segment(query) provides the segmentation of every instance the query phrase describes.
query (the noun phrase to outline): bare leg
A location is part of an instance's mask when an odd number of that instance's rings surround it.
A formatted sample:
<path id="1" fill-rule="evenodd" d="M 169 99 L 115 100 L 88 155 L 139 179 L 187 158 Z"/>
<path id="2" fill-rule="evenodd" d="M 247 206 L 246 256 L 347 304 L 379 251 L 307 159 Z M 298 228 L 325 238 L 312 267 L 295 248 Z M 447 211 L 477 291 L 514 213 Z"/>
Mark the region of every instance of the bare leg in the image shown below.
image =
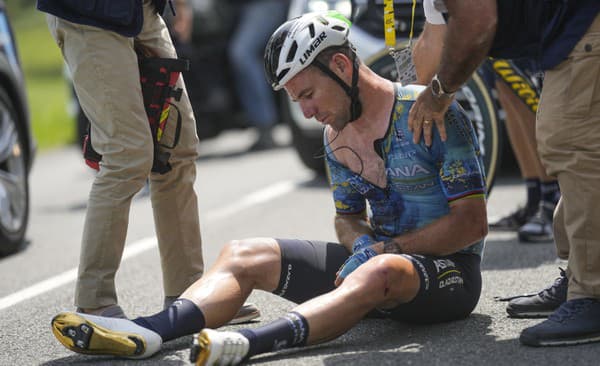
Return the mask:
<path id="1" fill-rule="evenodd" d="M 223 248 L 215 265 L 184 292 L 180 298 L 163 311 L 148 317 L 140 317 L 132 320 L 101 317 L 68 312 L 60 313 L 52 319 L 53 332 L 57 339 L 69 349 L 79 353 L 112 355 L 136 358 L 145 358 L 160 350 L 162 343 L 188 334 L 196 333 L 206 327 L 215 328 L 225 324 L 234 317 L 245 300 L 254 288 L 270 291 L 275 290 L 279 282 L 281 266 L 281 255 L 278 243 L 272 238 L 257 238 L 230 242 Z"/>
<path id="2" fill-rule="evenodd" d="M 386 308 L 392 308 L 402 303 L 406 303 L 412 300 L 418 292 L 420 284 L 420 278 L 412 263 L 407 259 L 401 256 L 384 254 L 377 257 L 364 264 L 344 280 L 342 284 L 335 290 L 306 302 L 292 310 L 303 315 L 308 322 L 310 331 L 307 344 L 311 345 L 324 342 L 340 336 L 361 320 L 368 312 L 377 307 Z"/>
<path id="3" fill-rule="evenodd" d="M 420 278 L 412 263 L 401 255 L 383 254 L 368 261 L 347 277 L 338 288 L 301 304 L 281 318 L 255 329 L 242 329 L 236 332 L 221 332 L 205 329 L 199 333 L 192 348 L 192 359 L 200 364 L 213 364 L 219 360 L 235 364 L 256 355 L 285 348 L 313 345 L 331 340 L 341 335 L 357 323 L 373 308 L 391 308 L 414 299 L 420 288 Z"/>
<path id="4" fill-rule="evenodd" d="M 206 328 L 216 328 L 222 326 L 232 319 L 254 288 L 270 292 L 275 290 L 279 282 L 281 266 L 281 254 L 278 243 L 273 238 L 254 238 L 229 242 L 221 252 L 216 262 L 205 275 L 193 284 L 180 297 L 190 300 L 200 308 L 206 320 Z"/>

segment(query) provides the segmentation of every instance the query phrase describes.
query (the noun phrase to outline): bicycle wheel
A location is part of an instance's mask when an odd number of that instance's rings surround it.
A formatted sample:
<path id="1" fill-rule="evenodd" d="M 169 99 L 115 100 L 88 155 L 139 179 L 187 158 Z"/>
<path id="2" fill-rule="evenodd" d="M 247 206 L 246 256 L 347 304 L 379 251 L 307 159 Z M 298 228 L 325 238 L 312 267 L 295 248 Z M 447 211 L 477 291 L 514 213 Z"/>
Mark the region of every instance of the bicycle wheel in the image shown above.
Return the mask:
<path id="1" fill-rule="evenodd" d="M 478 137 L 485 170 L 487 191 L 489 196 L 492 189 L 499 163 L 502 140 L 501 135 L 499 132 L 497 111 L 489 90 L 479 73 L 474 73 L 471 79 L 468 80 L 455 95 L 456 99 L 466 112 L 472 122 Z M 397 80 L 397 73 L 394 61 L 386 49 L 379 53 L 367 60 L 366 63 L 373 71 L 390 80 Z"/>

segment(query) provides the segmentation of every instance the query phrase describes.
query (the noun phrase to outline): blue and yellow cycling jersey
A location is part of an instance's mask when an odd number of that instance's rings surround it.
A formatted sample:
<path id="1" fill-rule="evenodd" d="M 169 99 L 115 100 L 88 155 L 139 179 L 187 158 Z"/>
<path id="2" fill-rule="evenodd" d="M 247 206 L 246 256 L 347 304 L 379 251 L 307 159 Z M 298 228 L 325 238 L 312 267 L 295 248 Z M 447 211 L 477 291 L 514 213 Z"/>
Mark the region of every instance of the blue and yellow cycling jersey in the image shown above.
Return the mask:
<path id="1" fill-rule="evenodd" d="M 485 196 L 485 181 L 483 164 L 476 135 L 471 123 L 457 102 L 452 104 L 445 117 L 447 141 L 442 142 L 436 128 L 434 129 L 432 146 L 428 147 L 422 142 L 416 145 L 412 142 L 412 134 L 408 128 L 408 113 L 414 101 L 423 87 L 411 86 L 405 87 L 395 84 L 396 98 L 390 120 L 390 125 L 384 137 L 374 143 L 385 164 L 387 183 L 385 188 L 376 186 L 337 161 L 332 152 L 325 133 L 326 159 L 337 215 L 356 214 L 366 211 L 368 202 L 370 224 L 377 240 L 385 240 L 424 226 L 449 213 L 449 202 L 473 195 Z M 483 250 L 483 240 L 460 251 L 481 255 Z"/>

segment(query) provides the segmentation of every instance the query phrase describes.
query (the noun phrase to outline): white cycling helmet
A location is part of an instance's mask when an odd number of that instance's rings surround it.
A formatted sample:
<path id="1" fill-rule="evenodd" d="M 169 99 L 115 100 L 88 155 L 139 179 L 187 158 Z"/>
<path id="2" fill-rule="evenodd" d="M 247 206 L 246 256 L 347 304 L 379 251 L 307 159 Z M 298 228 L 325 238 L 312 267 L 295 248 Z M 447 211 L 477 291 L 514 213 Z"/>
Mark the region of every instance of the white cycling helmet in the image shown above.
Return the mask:
<path id="1" fill-rule="evenodd" d="M 274 32 L 267 45 L 265 52 L 265 70 L 270 83 L 275 90 L 280 90 L 290 79 L 312 63 L 317 55 L 326 48 L 333 46 L 340 46 L 346 43 L 351 22 L 338 13 L 333 11 L 324 13 L 309 13 L 287 21 Z"/>
<path id="2" fill-rule="evenodd" d="M 331 11 L 318 13 L 308 13 L 296 18 L 289 20 L 283 24 L 274 32 L 266 46 L 264 58 L 266 77 L 274 90 L 280 90 L 292 78 L 311 64 L 316 66 L 333 79 L 341 86 L 351 99 L 351 122 L 360 116 L 361 108 L 358 98 L 358 61 L 353 51 L 353 68 L 352 85 L 348 85 L 324 64 L 315 59 L 324 50 L 333 46 L 342 46 L 347 44 L 351 47 L 348 38 L 351 22 L 338 12 Z"/>

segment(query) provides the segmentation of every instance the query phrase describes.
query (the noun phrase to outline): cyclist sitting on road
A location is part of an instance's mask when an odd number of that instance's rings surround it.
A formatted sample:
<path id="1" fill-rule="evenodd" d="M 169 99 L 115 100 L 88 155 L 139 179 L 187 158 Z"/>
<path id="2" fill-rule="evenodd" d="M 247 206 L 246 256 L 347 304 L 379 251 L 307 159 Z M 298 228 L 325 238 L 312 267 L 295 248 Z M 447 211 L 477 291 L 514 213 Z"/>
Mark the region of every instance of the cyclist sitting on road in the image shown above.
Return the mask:
<path id="1" fill-rule="evenodd" d="M 477 141 L 471 123 L 456 103 L 451 105 L 445 121 L 449 126 L 446 144 L 434 133 L 430 148 L 422 142 L 414 144 L 407 126 L 408 112 L 423 86 L 403 87 L 377 75 L 359 60 L 347 38 L 350 22 L 337 13 L 310 13 L 283 23 L 270 38 L 265 54 L 265 69 L 274 89 L 284 88 L 292 99 L 298 102 L 306 117 L 314 117 L 326 126 L 324 137 L 336 211 L 335 226 L 340 243 L 262 238 L 232 241 L 224 248 L 212 269 L 193 285 L 167 310 L 152 316 L 130 320 L 105 318 L 75 313 L 60 313 L 52 321 L 53 333 L 61 343 L 75 352 L 143 358 L 158 352 L 163 341 L 198 331 L 191 357 L 201 364 L 235 364 L 261 353 L 325 342 L 343 334 L 374 309 L 390 319 L 419 323 L 435 323 L 465 318 L 473 311 L 479 299 L 481 288 L 480 262 L 487 230 L 484 174 Z M 261 327 L 233 332 L 221 332 L 209 329 L 224 325 L 255 288 L 267 291 L 300 304 L 281 318 Z M 371 213 L 367 218 L 367 203 Z"/>

